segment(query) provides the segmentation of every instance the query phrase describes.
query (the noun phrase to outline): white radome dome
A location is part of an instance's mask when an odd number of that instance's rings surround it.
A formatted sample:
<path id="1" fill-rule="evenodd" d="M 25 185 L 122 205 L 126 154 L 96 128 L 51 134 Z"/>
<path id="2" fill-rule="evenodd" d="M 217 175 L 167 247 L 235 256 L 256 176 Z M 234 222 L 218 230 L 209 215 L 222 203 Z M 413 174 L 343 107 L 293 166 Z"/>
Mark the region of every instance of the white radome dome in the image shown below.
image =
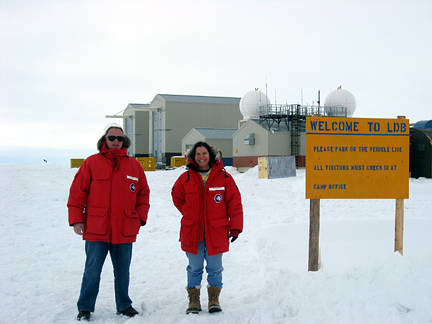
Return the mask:
<path id="1" fill-rule="evenodd" d="M 339 87 L 333 91 L 327 96 L 325 100 L 324 107 L 325 111 L 328 116 L 340 116 L 340 111 L 338 114 L 337 108 L 342 107 L 346 108 L 347 116 L 350 117 L 354 114 L 356 107 L 356 103 L 355 98 L 352 93 L 346 90 Z"/>
<path id="2" fill-rule="evenodd" d="M 263 93 L 257 89 L 247 92 L 241 99 L 239 105 L 241 114 L 243 115 L 244 120 L 251 119 L 255 119 L 259 118 L 259 107 L 270 104 L 268 97 Z"/>

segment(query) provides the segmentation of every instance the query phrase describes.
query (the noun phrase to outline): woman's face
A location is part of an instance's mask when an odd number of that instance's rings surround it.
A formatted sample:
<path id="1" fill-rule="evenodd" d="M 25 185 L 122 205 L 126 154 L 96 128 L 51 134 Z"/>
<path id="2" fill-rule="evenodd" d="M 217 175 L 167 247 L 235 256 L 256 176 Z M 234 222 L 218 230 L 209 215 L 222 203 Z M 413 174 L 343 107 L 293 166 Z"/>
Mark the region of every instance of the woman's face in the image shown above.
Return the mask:
<path id="1" fill-rule="evenodd" d="M 209 168 L 210 157 L 209 153 L 205 147 L 200 147 L 202 146 L 198 147 L 197 148 L 195 154 L 195 160 L 200 170 L 208 170 Z"/>

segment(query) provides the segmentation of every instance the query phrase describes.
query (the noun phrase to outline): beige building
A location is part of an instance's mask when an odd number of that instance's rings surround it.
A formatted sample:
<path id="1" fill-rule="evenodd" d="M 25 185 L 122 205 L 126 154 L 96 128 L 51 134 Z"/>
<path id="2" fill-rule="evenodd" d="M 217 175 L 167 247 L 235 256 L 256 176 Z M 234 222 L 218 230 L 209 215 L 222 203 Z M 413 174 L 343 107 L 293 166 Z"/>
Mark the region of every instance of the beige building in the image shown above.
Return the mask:
<path id="1" fill-rule="evenodd" d="M 132 144 L 128 154 L 135 157 L 148 156 L 154 156 L 159 164 L 169 164 L 171 156 L 183 155 L 182 140 L 189 131 L 194 128 L 236 128 L 239 120 L 243 118 L 239 109 L 240 98 L 232 97 L 197 96 L 183 95 L 157 94 L 149 104 L 129 104 L 121 117 L 124 119 L 124 128 L 126 133 L 131 138 Z"/>
<path id="2" fill-rule="evenodd" d="M 233 165 L 237 167 L 240 171 L 244 171 L 258 164 L 258 156 L 287 156 L 292 155 L 292 136 L 290 131 L 282 123 L 278 130 L 269 130 L 266 124 L 256 119 L 250 119 L 248 120 L 244 120 L 239 123 L 239 129 L 233 134 Z M 298 146 L 300 149 L 299 156 L 305 156 L 305 132 L 300 132 L 298 140 Z"/>

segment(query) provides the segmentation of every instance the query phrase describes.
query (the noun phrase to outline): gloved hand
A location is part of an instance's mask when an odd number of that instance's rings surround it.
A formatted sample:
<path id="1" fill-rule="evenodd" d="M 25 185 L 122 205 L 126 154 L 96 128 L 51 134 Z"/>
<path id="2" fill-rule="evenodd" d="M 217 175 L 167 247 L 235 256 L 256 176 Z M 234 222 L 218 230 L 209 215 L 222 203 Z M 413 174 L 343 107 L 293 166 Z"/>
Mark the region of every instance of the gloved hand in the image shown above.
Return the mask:
<path id="1" fill-rule="evenodd" d="M 231 243 L 235 241 L 236 239 L 237 241 L 238 235 L 241 233 L 239 232 L 241 231 L 237 230 L 234 229 L 230 231 L 230 236 L 229 236 L 231 239 Z"/>

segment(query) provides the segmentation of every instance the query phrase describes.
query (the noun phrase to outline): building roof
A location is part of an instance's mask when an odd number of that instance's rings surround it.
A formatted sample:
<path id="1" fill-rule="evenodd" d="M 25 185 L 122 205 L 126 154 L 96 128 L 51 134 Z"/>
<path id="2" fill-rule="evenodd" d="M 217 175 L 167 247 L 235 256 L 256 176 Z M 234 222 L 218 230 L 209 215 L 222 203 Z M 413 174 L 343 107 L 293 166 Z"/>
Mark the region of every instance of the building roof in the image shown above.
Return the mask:
<path id="1" fill-rule="evenodd" d="M 228 97 L 206 96 L 183 95 L 162 94 L 157 94 L 160 96 L 165 100 L 171 102 L 185 102 L 206 103 L 210 103 L 231 104 L 239 104 L 241 98 L 237 97 Z"/>
<path id="2" fill-rule="evenodd" d="M 217 128 L 195 128 L 195 130 L 202 134 L 205 138 L 210 139 L 232 139 L 234 133 L 237 129 Z"/>
<path id="3" fill-rule="evenodd" d="M 129 103 L 128 106 L 129 107 L 137 109 L 142 109 L 149 108 L 150 106 L 150 104 L 145 104 L 133 103 Z"/>

